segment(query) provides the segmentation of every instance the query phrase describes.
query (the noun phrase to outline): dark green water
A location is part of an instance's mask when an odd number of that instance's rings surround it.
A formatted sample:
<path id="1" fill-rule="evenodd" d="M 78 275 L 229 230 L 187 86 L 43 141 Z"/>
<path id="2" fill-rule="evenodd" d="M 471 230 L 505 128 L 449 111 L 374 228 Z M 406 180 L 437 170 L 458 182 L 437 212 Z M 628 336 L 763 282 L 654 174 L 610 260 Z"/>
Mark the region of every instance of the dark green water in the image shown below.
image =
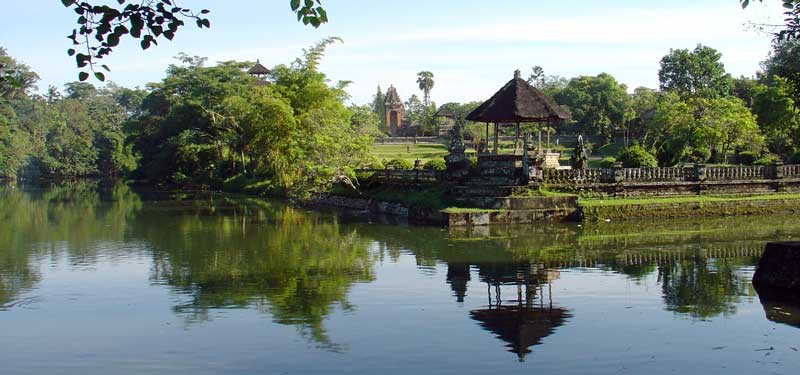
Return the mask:
<path id="1" fill-rule="evenodd" d="M 311 212 L 268 201 L 205 196 L 136 193 L 124 186 L 102 189 L 88 183 L 66 188 L 38 189 L 0 188 L 0 374 L 336 374 L 637 373 L 795 373 L 800 366 L 800 309 L 788 302 L 762 302 L 750 282 L 760 252 L 767 241 L 800 238 L 800 220 L 793 216 L 728 218 L 584 225 L 544 225 L 463 231 L 378 224 L 356 216 Z"/>

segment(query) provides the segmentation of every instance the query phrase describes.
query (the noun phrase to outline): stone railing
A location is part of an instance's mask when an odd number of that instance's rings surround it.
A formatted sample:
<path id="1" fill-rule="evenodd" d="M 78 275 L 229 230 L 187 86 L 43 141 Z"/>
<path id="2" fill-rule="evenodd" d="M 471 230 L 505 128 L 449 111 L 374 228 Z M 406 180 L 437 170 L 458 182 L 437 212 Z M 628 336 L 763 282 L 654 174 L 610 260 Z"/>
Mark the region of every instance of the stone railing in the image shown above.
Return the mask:
<path id="1" fill-rule="evenodd" d="M 566 184 L 575 183 L 579 184 L 598 183 L 608 180 L 609 175 L 613 181 L 613 173 L 612 169 L 601 168 L 603 169 L 543 169 L 541 175 L 543 180 L 547 183 Z"/>
<path id="2" fill-rule="evenodd" d="M 580 185 L 600 183 L 637 182 L 647 183 L 652 182 L 687 182 L 710 181 L 740 181 L 771 180 L 787 178 L 800 178 L 800 165 L 784 165 L 780 162 L 771 165 L 761 166 L 744 166 L 710 167 L 700 164 L 684 167 L 634 168 L 624 168 L 617 166 L 610 168 L 600 168 L 580 170 L 544 170 L 539 173 L 531 173 L 532 176 L 537 176 L 542 182 L 550 184 L 565 184 Z"/>
<path id="3" fill-rule="evenodd" d="M 800 177 L 800 164 L 797 164 L 793 165 L 786 165 L 780 166 L 779 170 L 780 176 L 785 178 Z"/>
<path id="4" fill-rule="evenodd" d="M 398 169 L 364 169 L 357 171 L 358 177 L 379 180 L 386 183 L 411 184 L 431 184 L 440 182 L 445 180 L 445 172 L 441 171 L 421 169 L 408 170 Z"/>
<path id="5" fill-rule="evenodd" d="M 705 180 L 710 181 L 742 180 L 763 179 L 770 179 L 775 177 L 774 166 L 742 166 L 720 167 L 706 167 Z"/>

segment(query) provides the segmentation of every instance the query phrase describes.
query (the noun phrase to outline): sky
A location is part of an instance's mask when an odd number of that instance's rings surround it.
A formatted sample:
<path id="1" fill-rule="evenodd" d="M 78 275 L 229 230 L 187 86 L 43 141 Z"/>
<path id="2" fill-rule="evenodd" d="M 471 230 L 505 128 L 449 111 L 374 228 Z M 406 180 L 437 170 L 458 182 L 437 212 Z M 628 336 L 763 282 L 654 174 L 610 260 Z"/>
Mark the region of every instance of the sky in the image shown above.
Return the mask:
<path id="1" fill-rule="evenodd" d="M 699 43 L 718 49 L 728 72 L 735 76 L 753 76 L 769 52 L 771 37 L 747 27 L 748 23 L 781 23 L 780 0 L 765 0 L 768 4 L 754 3 L 743 11 L 737 0 L 658 1 L 652 0 L 402 0 L 323 0 L 330 22 L 317 29 L 298 23 L 289 8 L 289 0 L 181 0 L 179 6 L 210 9 L 211 29 L 200 30 L 187 22 L 172 42 L 164 41 L 144 52 L 135 40 L 125 39 L 104 62 L 112 68 L 106 79 L 130 88 L 161 80 L 178 53 L 208 57 L 210 62 L 231 60 L 260 61 L 267 67 L 289 63 L 302 54 L 302 50 L 329 36 L 339 36 L 345 43 L 330 46 L 319 69 L 333 82 L 346 79 L 353 82 L 348 88 L 353 104 L 369 103 L 379 84 L 383 92 L 393 84 L 402 98 L 421 94 L 416 82 L 416 73 L 425 69 L 434 73 L 433 102 L 441 103 L 485 100 L 510 79 L 517 68 L 527 77 L 533 65 L 540 65 L 546 74 L 572 77 L 607 72 L 632 89 L 639 86 L 658 88 L 659 60 L 672 49 L 693 48 Z M 13 57 L 26 64 L 40 75 L 39 91 L 76 80 L 78 70 L 66 51 L 71 46 L 66 37 L 75 26 L 75 14 L 56 0 L 5 0 L 0 18 L 0 44 Z"/>

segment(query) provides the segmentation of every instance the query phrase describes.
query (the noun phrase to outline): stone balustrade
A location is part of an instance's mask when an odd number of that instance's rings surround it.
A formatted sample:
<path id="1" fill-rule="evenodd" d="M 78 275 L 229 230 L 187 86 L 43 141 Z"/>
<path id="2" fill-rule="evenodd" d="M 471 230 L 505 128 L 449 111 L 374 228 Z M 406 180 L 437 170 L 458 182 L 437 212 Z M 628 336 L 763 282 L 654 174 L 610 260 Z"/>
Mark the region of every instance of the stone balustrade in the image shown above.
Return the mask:
<path id="1" fill-rule="evenodd" d="M 358 171 L 359 178 L 366 177 L 379 180 L 386 183 L 411 184 L 432 184 L 444 181 L 445 177 L 444 171 L 429 170 L 421 169 L 408 170 L 398 169 L 382 169 L 378 170 L 372 169 L 364 169 Z"/>

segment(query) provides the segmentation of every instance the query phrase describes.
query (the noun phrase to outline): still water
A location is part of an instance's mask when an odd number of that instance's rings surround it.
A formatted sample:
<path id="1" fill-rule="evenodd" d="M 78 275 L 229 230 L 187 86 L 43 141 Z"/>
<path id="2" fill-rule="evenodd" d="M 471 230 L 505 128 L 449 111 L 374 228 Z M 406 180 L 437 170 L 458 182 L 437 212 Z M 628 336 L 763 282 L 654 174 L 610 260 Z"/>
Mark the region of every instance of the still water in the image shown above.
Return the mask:
<path id="1" fill-rule="evenodd" d="M 800 219 L 793 216 L 753 217 L 575 225 L 556 224 L 455 231 L 374 223 L 358 216 L 306 211 L 269 201 L 205 195 L 137 193 L 124 186 L 104 188 L 91 184 L 42 189 L 0 188 L 0 374 L 323 374 L 648 373 L 796 373 L 800 366 L 800 310 L 794 303 L 762 301 L 749 282 L 765 242 L 800 238 Z"/>

